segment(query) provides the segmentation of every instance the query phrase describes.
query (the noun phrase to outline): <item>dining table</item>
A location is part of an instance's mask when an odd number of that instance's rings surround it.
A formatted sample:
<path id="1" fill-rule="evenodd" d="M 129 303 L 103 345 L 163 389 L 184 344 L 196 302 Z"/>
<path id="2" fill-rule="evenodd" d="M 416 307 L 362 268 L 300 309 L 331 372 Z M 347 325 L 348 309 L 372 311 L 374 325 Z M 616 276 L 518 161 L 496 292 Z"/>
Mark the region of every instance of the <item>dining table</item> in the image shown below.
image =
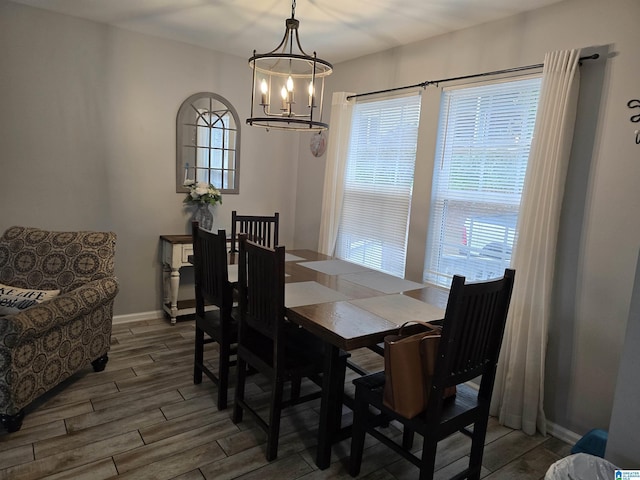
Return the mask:
<path id="1" fill-rule="evenodd" d="M 341 359 L 341 351 L 347 352 L 362 348 L 378 349 L 385 336 L 395 333 L 404 322 L 414 320 L 437 322 L 443 320 L 449 290 L 400 278 L 375 270 L 309 250 L 287 250 L 285 257 L 285 307 L 288 320 L 297 324 L 323 341 L 325 351 L 324 359 L 316 465 L 321 470 L 328 468 L 331 460 L 332 445 L 350 436 L 350 425 L 342 425 L 342 405 L 350 406 L 345 393 L 345 369 Z M 232 269 L 229 273 L 230 281 L 235 273 Z M 354 366 L 355 372 L 364 373 L 358 367 Z"/>

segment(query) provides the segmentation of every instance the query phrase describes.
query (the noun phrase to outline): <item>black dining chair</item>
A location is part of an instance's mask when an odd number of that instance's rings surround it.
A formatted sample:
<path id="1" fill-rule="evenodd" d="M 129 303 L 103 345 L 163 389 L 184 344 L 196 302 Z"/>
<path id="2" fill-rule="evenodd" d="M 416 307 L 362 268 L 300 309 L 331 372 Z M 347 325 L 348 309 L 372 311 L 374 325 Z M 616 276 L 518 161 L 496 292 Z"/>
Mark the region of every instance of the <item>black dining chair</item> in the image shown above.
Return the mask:
<path id="1" fill-rule="evenodd" d="M 230 367 L 234 364 L 232 357 L 235 353 L 235 344 L 237 340 L 237 309 L 233 307 L 233 289 L 228 277 L 226 242 L 226 232 L 219 229 L 217 234 L 200 229 L 197 221 L 192 223 L 192 234 L 194 251 L 193 260 L 195 271 L 195 295 L 196 301 L 195 324 L 194 384 L 201 384 L 203 372 L 218 386 L 217 406 L 220 411 L 227 407 L 227 400 Z M 204 346 L 213 342 L 218 343 L 218 373 L 212 371 L 204 361 Z M 206 309 L 206 306 L 213 306 L 218 308 Z"/>
<path id="2" fill-rule="evenodd" d="M 279 213 L 277 212 L 272 216 L 240 215 L 234 210 L 232 213 L 232 217 L 230 245 L 230 253 L 237 253 L 237 246 L 238 234 L 243 233 L 247 235 L 248 240 L 252 241 L 261 245 L 272 248 L 278 246 Z"/>
<path id="3" fill-rule="evenodd" d="M 453 278 L 444 320 L 428 403 L 425 411 L 413 418 L 406 418 L 383 405 L 384 371 L 353 380 L 356 388 L 349 473 L 353 476 L 359 475 L 363 455 L 365 435 L 369 434 L 391 448 L 420 469 L 419 480 L 433 479 L 437 445 L 439 441 L 458 431 L 470 436 L 472 440 L 468 466 L 453 478 L 480 479 L 485 438 L 498 358 L 507 316 L 515 274 L 514 270 L 506 269 L 503 278 L 476 283 L 465 283 L 465 278 L 457 275 Z M 384 435 L 377 427 L 388 424 L 392 419 L 403 425 L 402 444 Z M 414 432 L 423 436 L 423 444 L 420 458 L 411 452 Z M 444 388 L 458 385 L 455 397 L 443 399 Z M 478 390 L 464 383 L 481 376 Z M 370 406 L 381 413 L 371 413 Z M 468 428 L 472 423 L 473 429 L 472 433 Z"/>
<path id="4" fill-rule="evenodd" d="M 267 433 L 266 460 L 271 461 L 277 457 L 281 413 L 283 408 L 321 397 L 321 389 L 315 389 L 301 396 L 301 379 L 309 378 L 320 387 L 323 364 L 323 345 L 319 339 L 285 319 L 284 290 L 284 247 L 268 248 L 247 240 L 246 235 L 241 234 L 239 240 L 239 307 L 240 311 L 237 356 L 237 377 L 234 408 L 232 419 L 235 424 L 241 422 L 245 409 Z M 260 405 L 251 405 L 245 395 L 245 386 L 248 366 L 268 379 L 271 390 L 268 418 L 264 418 L 257 411 Z M 291 383 L 290 395 L 285 400 L 284 389 L 286 381 Z"/>

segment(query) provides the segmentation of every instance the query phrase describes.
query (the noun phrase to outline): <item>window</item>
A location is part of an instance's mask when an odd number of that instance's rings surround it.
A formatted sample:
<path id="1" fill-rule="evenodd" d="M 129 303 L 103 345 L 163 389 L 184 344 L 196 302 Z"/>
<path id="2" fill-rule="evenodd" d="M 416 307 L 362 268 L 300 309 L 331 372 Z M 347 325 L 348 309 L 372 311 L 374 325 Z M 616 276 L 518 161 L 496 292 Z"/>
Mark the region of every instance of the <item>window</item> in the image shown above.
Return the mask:
<path id="1" fill-rule="evenodd" d="M 186 176 L 195 180 L 211 183 L 223 193 L 239 193 L 240 126 L 236 111 L 226 99 L 214 93 L 203 92 L 192 95 L 185 100 L 178 111 L 177 122 L 177 150 L 176 191 L 180 193 L 189 191 L 183 186 Z"/>
<path id="2" fill-rule="evenodd" d="M 454 274 L 464 275 L 470 280 L 481 280 L 501 276 L 510 263 L 511 255 L 516 239 L 519 208 L 536 116 L 541 79 L 539 76 L 478 86 L 445 89 L 442 95 L 440 117 L 433 181 L 431 207 L 425 259 L 424 281 L 448 287 Z"/>
<path id="3" fill-rule="evenodd" d="M 420 110 L 420 95 L 414 95 L 357 103 L 353 110 L 349 149 L 346 163 L 343 207 L 336 245 L 336 257 L 404 278 L 408 229 Z"/>

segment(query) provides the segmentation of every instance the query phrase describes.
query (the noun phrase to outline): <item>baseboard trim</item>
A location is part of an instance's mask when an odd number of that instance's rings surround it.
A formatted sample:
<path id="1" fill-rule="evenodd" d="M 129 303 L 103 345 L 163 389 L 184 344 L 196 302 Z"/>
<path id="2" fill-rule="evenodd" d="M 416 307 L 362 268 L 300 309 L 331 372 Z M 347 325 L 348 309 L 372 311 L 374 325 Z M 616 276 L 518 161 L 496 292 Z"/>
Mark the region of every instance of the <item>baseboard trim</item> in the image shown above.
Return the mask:
<path id="1" fill-rule="evenodd" d="M 582 436 L 552 422 L 548 421 L 546 423 L 547 430 L 547 434 L 565 442 L 570 445 L 574 445 Z"/>
<path id="2" fill-rule="evenodd" d="M 120 324 L 144 320 L 154 320 L 160 318 L 164 316 L 163 310 L 157 310 L 155 311 L 141 312 L 137 313 L 121 315 L 114 315 L 113 320 L 113 324 Z"/>

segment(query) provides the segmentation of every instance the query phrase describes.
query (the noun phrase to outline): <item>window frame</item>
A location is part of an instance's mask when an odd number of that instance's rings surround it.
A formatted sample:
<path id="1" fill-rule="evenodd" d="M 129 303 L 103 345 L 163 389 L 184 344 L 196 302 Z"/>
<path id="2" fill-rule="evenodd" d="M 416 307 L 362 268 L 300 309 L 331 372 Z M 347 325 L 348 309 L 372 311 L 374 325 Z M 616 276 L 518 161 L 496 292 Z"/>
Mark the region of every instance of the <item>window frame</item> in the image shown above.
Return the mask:
<path id="1" fill-rule="evenodd" d="M 185 171 L 187 164 L 189 165 L 189 178 L 198 179 L 192 172 L 192 168 L 197 165 L 198 160 L 184 159 L 184 148 L 195 148 L 196 152 L 193 157 L 197 159 L 197 140 L 199 133 L 198 119 L 202 114 L 197 102 L 208 99 L 209 111 L 218 111 L 212 108 L 215 102 L 223 105 L 233 122 L 230 128 L 223 128 L 223 138 L 228 139 L 229 132 L 234 132 L 234 138 L 233 145 L 225 145 L 225 140 L 220 147 L 223 156 L 231 153 L 234 158 L 233 168 L 224 169 L 224 160 L 220 169 L 210 167 L 197 167 L 200 169 L 220 171 L 222 176 L 226 170 L 233 171 L 233 182 L 230 188 L 225 188 L 221 185 L 214 185 L 223 194 L 239 194 L 240 167 L 241 126 L 238 114 L 232 104 L 222 96 L 212 92 L 199 92 L 189 96 L 181 105 L 176 116 L 176 193 L 188 193 L 189 189 L 183 185 L 186 178 Z M 186 139 L 185 129 L 189 126 L 195 127 L 195 137 Z M 210 145 L 206 147 L 209 151 L 216 149 Z"/>
<path id="2" fill-rule="evenodd" d="M 351 120 L 349 144 L 345 168 L 343 201 L 341 218 L 336 241 L 335 257 L 392 275 L 405 277 L 406 273 L 406 261 L 408 250 L 408 235 L 416 167 L 422 103 L 421 91 L 369 99 L 355 104 Z M 406 217 L 403 230 L 392 236 L 389 231 L 373 234 L 371 229 L 380 223 L 380 210 L 376 210 L 376 205 L 404 211 L 406 203 Z M 401 142 L 391 146 L 381 138 L 374 138 L 369 145 L 372 135 L 393 135 L 392 138 L 406 138 L 412 141 L 406 144 Z M 354 226 L 354 218 L 361 219 L 373 215 L 378 219 L 373 223 L 369 218 Z M 407 183 L 408 154 L 412 154 L 410 179 Z M 350 198 L 372 199 L 369 203 L 348 202 Z M 375 162 L 367 163 L 364 158 L 373 154 L 380 158 Z M 375 110 L 387 108 L 389 117 L 384 118 Z M 393 180 L 397 188 L 392 188 L 381 180 Z M 404 129 L 410 126 L 411 130 L 398 135 L 398 128 Z M 365 257 L 369 252 L 368 246 L 374 251 L 368 261 Z M 362 257 L 358 259 L 355 252 L 360 248 Z M 406 123 L 400 124 L 394 121 L 401 118 Z M 363 169 L 358 171 L 357 166 L 361 161 Z M 363 109 L 362 115 L 358 118 L 358 109 Z M 401 202 L 393 200 L 399 195 Z M 384 104 L 378 108 L 374 104 Z M 398 248 L 405 248 L 402 253 Z"/>
<path id="3" fill-rule="evenodd" d="M 425 255 L 422 277 L 423 282 L 447 288 L 454 273 L 467 276 L 469 282 L 492 277 L 490 270 L 494 268 L 497 277 L 502 274 L 504 267 L 508 267 L 517 242 L 518 217 L 520 213 L 520 204 L 530 152 L 531 142 L 529 143 L 527 157 L 522 176 L 522 182 L 515 207 L 515 220 L 511 219 L 514 214 L 513 210 L 507 212 L 508 207 L 513 207 L 513 192 L 506 192 L 507 182 L 500 182 L 495 185 L 495 191 L 485 196 L 477 197 L 484 189 L 480 187 L 477 192 L 470 190 L 463 196 L 453 196 L 440 198 L 436 183 L 446 155 L 445 150 L 449 149 L 453 152 L 451 145 L 445 145 L 442 134 L 450 135 L 449 124 L 450 109 L 446 109 L 445 92 L 450 91 L 461 91 L 487 87 L 497 88 L 500 84 L 525 81 L 538 81 L 538 102 L 541 83 L 541 73 L 537 72 L 530 74 L 497 78 L 485 81 L 452 85 L 443 89 L 440 94 L 440 106 L 437 118 L 437 135 L 433 151 L 434 161 L 431 179 L 431 193 L 428 211 L 427 236 L 424 248 Z M 483 278 L 477 277 L 474 268 L 468 273 L 463 270 L 447 273 L 442 265 L 445 246 L 449 250 L 456 248 L 463 263 L 477 264 L 479 269 L 487 263 L 483 258 L 488 257 L 494 265 L 487 269 L 489 276 Z M 443 224 L 447 217 L 447 210 L 455 204 L 464 202 L 477 204 L 480 213 L 465 219 L 456 237 L 457 230 L 450 225 Z M 481 148 L 500 150 L 487 143 L 487 132 L 485 132 L 478 142 Z M 500 241 L 489 237 L 494 234 L 498 236 L 503 235 L 502 246 L 499 251 L 494 250 L 492 240 Z M 480 166 L 482 170 L 487 168 L 494 159 L 489 155 Z M 485 248 L 492 247 L 485 252 L 478 254 L 478 244 L 489 241 Z M 451 157 L 445 170 L 460 166 Z M 435 256 L 441 260 L 440 269 L 436 270 L 432 267 Z M 532 140 L 538 103 L 536 103 L 536 110 L 530 132 L 530 140 Z M 477 110 L 479 117 L 496 112 L 484 110 Z M 475 122 L 475 128 L 486 126 L 481 119 Z M 455 211 L 467 215 L 475 211 L 472 209 Z M 505 164 L 504 168 L 521 169 L 521 166 Z M 469 238 L 475 228 L 479 238 Z M 481 173 L 475 181 L 484 181 L 485 177 Z M 485 216 L 482 206 L 486 208 L 489 215 Z M 441 214 L 434 218 L 437 209 Z M 464 137 L 456 136 L 456 140 Z M 505 192 L 497 192 L 504 188 Z M 473 172 L 472 165 L 468 167 Z M 509 115 L 515 116 L 515 112 Z M 462 259 L 466 255 L 466 261 Z"/>

